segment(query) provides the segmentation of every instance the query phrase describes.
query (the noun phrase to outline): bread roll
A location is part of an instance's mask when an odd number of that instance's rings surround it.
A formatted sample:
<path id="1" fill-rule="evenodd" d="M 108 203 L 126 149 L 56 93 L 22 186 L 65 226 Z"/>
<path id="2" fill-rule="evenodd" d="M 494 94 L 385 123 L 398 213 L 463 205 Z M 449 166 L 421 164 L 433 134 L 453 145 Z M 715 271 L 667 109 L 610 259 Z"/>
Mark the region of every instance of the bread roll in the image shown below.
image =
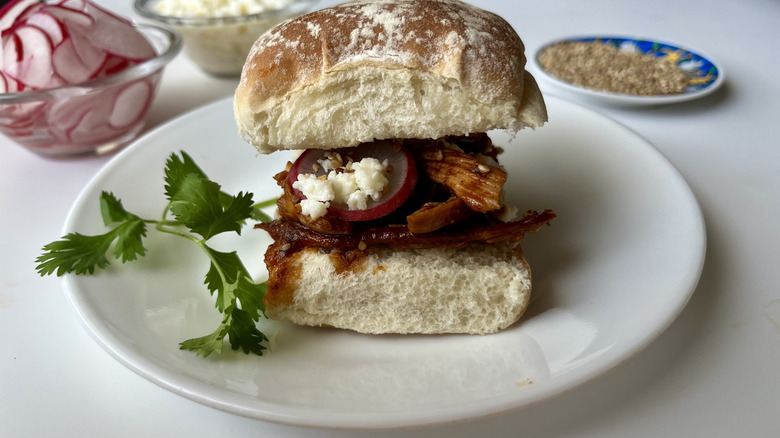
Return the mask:
<path id="1" fill-rule="evenodd" d="M 522 128 L 539 126 L 547 120 L 545 105 L 534 78 L 525 71 L 526 59 L 522 42 L 510 25 L 497 15 L 455 0 L 381 0 L 349 2 L 304 15 L 280 24 L 259 38 L 248 55 L 234 99 L 234 111 L 240 135 L 264 154 L 283 149 L 336 148 L 353 146 L 376 139 L 405 138 L 435 138 L 504 129 L 514 132 Z"/>
<path id="2" fill-rule="evenodd" d="M 473 244 L 464 249 L 441 248 L 398 250 L 380 249 L 358 259 L 345 269 L 339 269 L 331 256 L 318 249 L 312 248 L 295 253 L 285 269 L 295 275 L 284 276 L 285 284 L 272 286 L 265 297 L 266 315 L 272 319 L 287 320 L 300 325 L 328 326 L 372 334 L 389 333 L 407 334 L 414 333 L 432 334 L 451 333 L 489 334 L 507 327 L 519 319 L 528 305 L 531 289 L 531 273 L 519 245 L 505 242 L 498 244 Z"/>

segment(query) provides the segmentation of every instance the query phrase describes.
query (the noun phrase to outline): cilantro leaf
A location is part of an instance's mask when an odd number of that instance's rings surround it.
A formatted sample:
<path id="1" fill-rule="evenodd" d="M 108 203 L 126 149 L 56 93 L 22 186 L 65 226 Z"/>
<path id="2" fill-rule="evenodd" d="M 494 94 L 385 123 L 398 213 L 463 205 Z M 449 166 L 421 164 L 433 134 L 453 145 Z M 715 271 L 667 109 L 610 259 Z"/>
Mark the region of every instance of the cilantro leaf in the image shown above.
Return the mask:
<path id="1" fill-rule="evenodd" d="M 248 312 L 253 319 L 257 320 L 260 313 L 264 311 L 263 299 L 268 286 L 264 283 L 254 283 L 249 273 L 242 263 L 236 252 L 220 252 L 206 246 L 205 249 L 213 262 L 206 276 L 205 284 L 211 292 L 217 292 L 216 306 L 221 313 L 237 299 L 241 302 L 241 308 Z"/>
<path id="2" fill-rule="evenodd" d="M 196 177 L 203 180 L 210 180 L 205 173 L 185 151 L 180 151 L 181 157 L 173 153 L 166 162 L 165 173 L 165 195 L 170 200 L 178 193 L 185 179 L 192 176 Z M 219 200 L 225 208 L 232 198 L 229 194 L 219 191 Z"/>
<path id="3" fill-rule="evenodd" d="M 251 193 L 240 193 L 236 196 L 231 196 L 224 207 L 220 195 L 220 186 L 212 181 L 200 179 L 194 173 L 182 178 L 178 191 L 171 197 L 170 210 L 177 220 L 186 226 L 193 232 L 200 235 L 206 240 L 220 233 L 232 231 L 240 234 L 241 229 L 247 219 L 251 217 L 253 201 Z"/>
<path id="4" fill-rule="evenodd" d="M 69 233 L 60 240 L 48 244 L 43 247 L 44 253 L 36 258 L 37 265 L 36 270 L 41 276 L 55 273 L 59 277 L 70 271 L 78 275 L 93 274 L 96 268 L 102 269 L 109 265 L 109 261 L 106 255 L 112 243 L 117 241 L 112 254 L 123 262 L 135 260 L 139 256 L 144 256 L 146 250 L 143 246 L 142 239 L 146 234 L 146 223 L 132 214 L 127 220 L 108 232 L 100 235 L 89 236 L 78 233 Z"/>
<path id="5" fill-rule="evenodd" d="M 234 305 L 225 309 L 223 321 L 214 332 L 198 338 L 190 339 L 180 343 L 180 349 L 193 351 L 198 355 L 206 357 L 213 353 L 221 354 L 225 336 L 228 336 L 232 350 L 242 349 L 244 353 L 252 353 L 261 356 L 267 347 L 262 343 L 269 341 L 267 337 L 256 327 L 254 319 L 250 317 L 248 313 Z"/>
<path id="6" fill-rule="evenodd" d="M 228 328 L 228 334 L 232 349 L 235 350 L 242 349 L 244 353 L 252 353 L 261 356 L 266 348 L 263 343 L 268 341 L 268 338 L 256 327 L 255 322 L 249 315 L 249 313 L 240 308 L 233 308 L 231 314 L 231 323 Z"/>
<path id="7" fill-rule="evenodd" d="M 96 268 L 104 268 L 109 265 L 106 253 L 114 239 L 114 235 L 110 232 L 102 235 L 88 236 L 77 233 L 69 233 L 60 240 L 47 244 L 43 247 L 44 253 L 36 258 L 37 265 L 35 270 L 42 276 L 56 272 L 57 277 L 72 272 L 78 275 L 87 274 L 92 274 Z"/>
<path id="8" fill-rule="evenodd" d="M 109 225 L 116 222 L 120 222 L 135 217 L 125 210 L 121 202 L 113 193 L 109 192 L 103 191 L 99 199 L 100 205 L 100 211 L 103 219 L 104 225 L 108 226 Z"/>
<path id="9" fill-rule="evenodd" d="M 166 184 L 164 186 L 166 198 L 170 199 L 178 192 L 183 180 L 190 175 L 195 175 L 198 179 L 208 180 L 207 176 L 187 153 L 182 151 L 180 157 L 174 153 L 170 156 L 166 162 L 165 173 L 164 179 Z"/>
<path id="10" fill-rule="evenodd" d="M 228 334 L 229 328 L 227 321 L 229 321 L 229 315 L 225 315 L 225 319 L 214 332 L 204 336 L 187 340 L 180 343 L 180 349 L 192 351 L 201 356 L 207 357 L 212 353 L 221 354 L 224 338 Z"/>

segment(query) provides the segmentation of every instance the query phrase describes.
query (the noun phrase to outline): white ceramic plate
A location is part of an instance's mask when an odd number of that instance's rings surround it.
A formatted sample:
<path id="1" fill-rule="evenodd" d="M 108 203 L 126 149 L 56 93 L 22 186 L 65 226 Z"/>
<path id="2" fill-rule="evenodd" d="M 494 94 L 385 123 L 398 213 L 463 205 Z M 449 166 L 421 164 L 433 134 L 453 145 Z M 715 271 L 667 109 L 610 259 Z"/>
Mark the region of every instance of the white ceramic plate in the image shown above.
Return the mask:
<path id="1" fill-rule="evenodd" d="M 297 327 L 286 323 L 262 321 L 262 328 L 271 339 L 270 352 L 261 358 L 227 350 L 221 357 L 202 358 L 178 348 L 179 341 L 212 332 L 219 322 L 214 302 L 202 283 L 208 262 L 189 241 L 149 230 L 147 257 L 127 265 L 115 265 L 92 277 L 65 276 L 65 288 L 88 330 L 107 351 L 138 374 L 178 394 L 216 408 L 257 419 L 306 426 L 350 428 L 382 428 L 440 423 L 475 418 L 525 406 L 562 392 L 599 375 L 629 358 L 661 333 L 684 307 L 698 280 L 705 252 L 705 229 L 697 202 L 680 174 L 656 149 L 626 128 L 594 112 L 555 98 L 548 99 L 551 122 L 543 128 L 521 133 L 511 144 L 504 134 L 494 133 L 495 142 L 507 149 L 501 160 L 509 170 L 508 201 L 526 209 L 554 208 L 558 215 L 551 226 L 527 237 L 523 247 L 534 270 L 534 297 L 524 320 L 502 333 L 485 336 L 371 336 L 336 330 Z M 102 233 L 97 200 L 101 190 L 113 191 L 130 211 L 156 219 L 164 206 L 162 170 L 168 154 L 185 149 L 213 179 L 231 193 L 249 189 L 258 201 L 278 194 L 272 175 L 283 167 L 288 155 L 259 156 L 236 135 L 230 100 L 221 101 L 182 117 L 146 135 L 115 157 L 84 190 L 68 216 L 64 232 Z M 247 229 L 242 236 L 218 241 L 221 249 L 236 248 L 251 270 L 263 277 L 264 232 Z"/>
<path id="2" fill-rule="evenodd" d="M 529 60 L 536 70 L 542 74 L 536 76 L 541 82 L 566 95 L 590 102 L 610 105 L 629 106 L 658 105 L 684 102 L 701 98 L 712 93 L 724 83 L 725 75 L 722 67 L 710 57 L 681 45 L 649 38 L 639 38 L 627 36 L 608 36 L 598 35 L 570 37 L 555 40 L 542 45 Z M 553 76 L 543 68 L 538 58 L 544 50 L 561 42 L 582 42 L 608 44 L 621 50 L 664 58 L 678 65 L 689 78 L 689 85 L 682 93 L 669 95 L 641 96 L 613 93 L 577 86 Z"/>

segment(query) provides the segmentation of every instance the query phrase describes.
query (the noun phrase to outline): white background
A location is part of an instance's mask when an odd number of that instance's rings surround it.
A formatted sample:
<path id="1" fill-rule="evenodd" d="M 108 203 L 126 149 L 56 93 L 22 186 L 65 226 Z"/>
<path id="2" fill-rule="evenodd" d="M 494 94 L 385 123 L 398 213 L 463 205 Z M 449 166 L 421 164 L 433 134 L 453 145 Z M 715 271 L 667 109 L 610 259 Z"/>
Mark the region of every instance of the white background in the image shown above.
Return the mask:
<path id="1" fill-rule="evenodd" d="M 727 80 L 723 89 L 699 101 L 663 107 L 639 109 L 594 108 L 639 133 L 663 152 L 683 174 L 700 202 L 707 225 L 708 251 L 702 279 L 690 303 L 669 329 L 646 349 L 604 376 L 549 401 L 503 415 L 465 423 L 412 430 L 371 432 L 371 436 L 471 437 L 476 436 L 590 436 L 599 437 L 652 436 L 776 436 L 780 430 L 780 271 L 775 266 L 780 254 L 780 79 L 780 3 L 769 0 L 738 2 L 716 1 L 542 1 L 473 1 L 504 16 L 522 36 L 529 54 L 546 41 L 569 35 L 594 34 L 623 34 L 652 37 L 682 43 L 712 56 L 725 68 Z M 81 326 L 55 277 L 38 278 L 33 262 L 43 244 L 59 237 L 66 213 L 82 188 L 111 157 L 51 161 L 28 152 L 4 138 L 0 138 L 0 357 L 0 437 L 50 436 L 65 437 L 98 436 L 266 436 L 321 437 L 364 436 L 365 432 L 304 429 L 251 420 L 208 408 L 169 392 L 134 374 L 103 351 Z M 167 69 L 160 94 L 149 116 L 148 129 L 198 106 L 232 94 L 236 81 L 207 77 L 182 55 Z M 101 2 L 121 14 L 132 15 L 131 0 Z"/>

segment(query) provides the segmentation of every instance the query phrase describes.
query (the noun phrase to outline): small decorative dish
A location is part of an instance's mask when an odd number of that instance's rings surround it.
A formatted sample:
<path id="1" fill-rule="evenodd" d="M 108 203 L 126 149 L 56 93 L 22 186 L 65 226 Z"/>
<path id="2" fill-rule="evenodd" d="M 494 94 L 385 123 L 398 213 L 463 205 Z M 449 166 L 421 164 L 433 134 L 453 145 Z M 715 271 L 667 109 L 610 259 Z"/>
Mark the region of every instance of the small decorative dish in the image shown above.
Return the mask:
<path id="1" fill-rule="evenodd" d="M 623 36 L 579 36 L 555 40 L 542 45 L 530 59 L 532 65 L 541 73 L 538 77 L 547 85 L 568 95 L 603 104 L 622 105 L 655 105 L 676 103 L 701 98 L 717 90 L 723 83 L 725 78 L 723 70 L 711 57 L 680 45 L 648 38 L 638 38 Z"/>

